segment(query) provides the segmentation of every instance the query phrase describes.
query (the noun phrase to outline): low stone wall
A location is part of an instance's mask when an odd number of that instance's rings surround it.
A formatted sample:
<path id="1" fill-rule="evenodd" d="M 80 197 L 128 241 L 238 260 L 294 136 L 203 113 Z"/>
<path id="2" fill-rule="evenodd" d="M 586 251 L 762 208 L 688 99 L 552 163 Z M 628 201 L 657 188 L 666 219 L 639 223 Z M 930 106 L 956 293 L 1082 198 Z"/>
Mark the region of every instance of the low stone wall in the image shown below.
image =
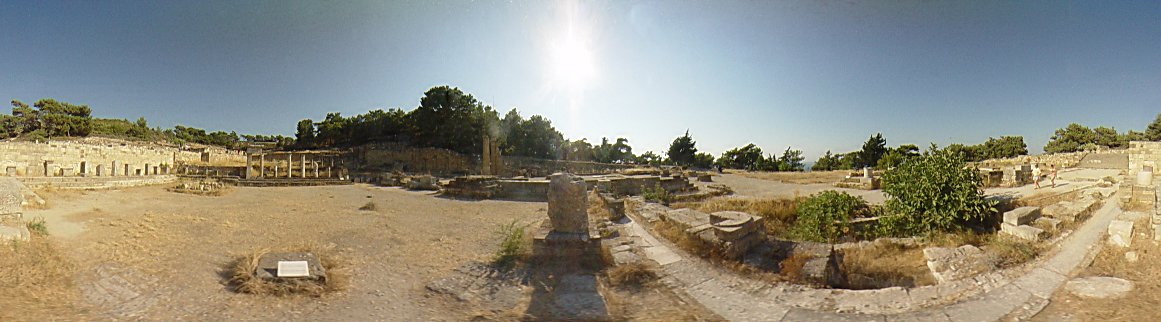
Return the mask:
<path id="1" fill-rule="evenodd" d="M 112 139 L 88 138 L 79 140 L 34 142 L 8 140 L 0 142 L 0 176 L 47 176 L 51 177 L 96 176 L 132 176 L 166 174 L 175 164 L 208 163 L 222 164 L 227 163 L 244 164 L 244 155 L 240 152 L 217 148 L 201 148 L 193 150 Z"/>
<path id="2" fill-rule="evenodd" d="M 659 187 L 671 193 L 676 193 L 688 191 L 694 189 L 694 185 L 685 176 L 677 176 L 663 177 L 642 175 L 637 176 L 607 175 L 605 176 L 592 176 L 584 177 L 586 189 L 591 190 L 595 188 L 604 193 L 621 196 L 642 194 L 645 188 Z M 549 180 L 542 178 L 534 179 L 506 179 L 498 180 L 498 190 L 494 196 L 500 199 L 535 201 L 547 201 Z"/>
<path id="3" fill-rule="evenodd" d="M 1158 167 L 1161 163 L 1161 142 L 1139 141 L 1131 141 L 1129 151 L 1129 175 L 1126 180 L 1135 180 L 1140 172 L 1144 169 L 1151 169 L 1154 176 L 1161 171 Z"/>
<path id="4" fill-rule="evenodd" d="M 400 171 L 410 173 L 422 173 L 445 177 L 482 174 L 482 157 L 478 155 L 465 155 L 450 150 L 434 148 L 417 148 L 407 147 L 400 144 L 365 145 L 352 150 L 352 155 L 357 161 L 363 171 L 374 170 Z M 501 156 L 501 164 L 496 175 L 503 177 L 542 177 L 561 172 L 583 175 L 607 174 L 636 167 L 632 165 L 599 163 L 594 162 L 551 160 L 510 156 Z"/>
<path id="5" fill-rule="evenodd" d="M 979 168 L 1005 168 L 1020 165 L 1031 163 L 1035 163 L 1042 164 L 1041 168 L 1048 168 L 1049 165 L 1054 165 L 1058 168 L 1066 168 L 1075 167 L 1089 152 L 1084 150 L 1083 152 L 1061 153 L 1036 155 L 1028 156 L 1027 155 L 1010 158 L 996 159 L 992 159 L 970 163 Z M 1091 153 L 1114 153 L 1116 152 L 1099 151 Z"/>
<path id="6" fill-rule="evenodd" d="M 179 179 L 173 175 L 157 175 L 159 176 L 139 177 L 24 177 L 18 178 L 26 187 L 33 189 L 42 189 L 47 188 L 73 190 L 110 189 L 172 183 Z"/>

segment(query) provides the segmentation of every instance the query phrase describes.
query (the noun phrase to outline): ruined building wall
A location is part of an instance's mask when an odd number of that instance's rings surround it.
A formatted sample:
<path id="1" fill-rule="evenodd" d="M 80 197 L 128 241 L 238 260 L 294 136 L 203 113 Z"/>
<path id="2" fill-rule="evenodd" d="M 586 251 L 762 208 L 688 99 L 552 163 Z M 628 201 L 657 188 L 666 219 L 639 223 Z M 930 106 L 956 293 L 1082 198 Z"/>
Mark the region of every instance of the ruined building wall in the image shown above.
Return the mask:
<path id="1" fill-rule="evenodd" d="M 993 168 L 997 169 L 1005 167 L 1027 164 L 1030 159 L 1032 163 L 1047 165 L 1054 165 L 1060 168 L 1076 167 L 1084 157 L 1091 152 L 1083 151 L 1082 152 L 1060 153 L 1029 156 L 1020 156 L 1011 158 L 993 159 L 975 162 L 975 165 L 981 168 Z M 1114 150 L 1110 151 L 1092 152 L 1093 153 L 1119 153 Z"/>
<path id="2" fill-rule="evenodd" d="M 178 163 L 199 161 L 207 157 L 214 159 L 212 149 L 210 155 L 199 151 L 182 150 L 174 147 L 143 145 L 125 141 L 103 139 L 95 140 L 32 142 L 8 141 L 0 141 L 0 175 L 9 176 L 99 176 L 152 175 L 165 172 Z M 236 159 L 244 163 L 244 156 L 224 152 L 222 148 L 216 160 L 222 161 Z"/>
<path id="3" fill-rule="evenodd" d="M 1129 178 L 1136 178 L 1137 174 L 1145 167 L 1151 167 L 1155 177 L 1161 170 L 1157 168 L 1161 163 L 1161 142 L 1141 141 L 1131 141 L 1129 151 Z"/>

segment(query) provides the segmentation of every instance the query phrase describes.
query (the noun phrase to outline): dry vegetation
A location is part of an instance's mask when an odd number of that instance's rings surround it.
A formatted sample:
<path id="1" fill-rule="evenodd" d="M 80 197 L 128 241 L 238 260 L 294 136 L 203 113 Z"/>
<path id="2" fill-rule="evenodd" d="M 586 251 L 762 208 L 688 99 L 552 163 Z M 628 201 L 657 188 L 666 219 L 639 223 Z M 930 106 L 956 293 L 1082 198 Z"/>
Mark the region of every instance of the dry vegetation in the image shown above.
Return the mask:
<path id="1" fill-rule="evenodd" d="M 71 316 L 84 311 L 74 305 L 80 294 L 73 282 L 73 277 L 77 271 L 76 265 L 60 253 L 60 247 L 41 233 L 35 233 L 29 242 L 14 241 L 0 242 L 0 272 L 4 272 L 0 277 L 0 308 L 21 308 L 17 310 L 0 309 L 0 320 L 5 321 L 67 319 Z"/>
<path id="2" fill-rule="evenodd" d="M 326 270 L 326 278 L 323 282 L 305 279 L 264 280 L 255 274 L 261 257 L 271 251 L 267 249 L 257 250 L 240 256 L 227 267 L 230 277 L 229 284 L 237 292 L 261 295 L 271 295 L 278 296 L 297 295 L 318 296 L 343 290 L 348 286 L 349 276 L 346 265 L 339 254 L 332 247 L 321 247 L 314 245 L 304 245 L 278 251 L 281 252 L 305 252 L 312 253 L 319 257 L 320 262 Z"/>
<path id="3" fill-rule="evenodd" d="M 935 280 L 926 264 L 922 246 L 909 246 L 896 243 L 876 242 L 869 246 L 850 249 L 843 252 L 843 270 L 847 275 L 848 284 L 850 289 L 866 289 L 893 286 L 913 287 L 934 284 Z M 864 279 L 852 277 L 856 275 L 861 275 L 875 282 L 867 284 Z"/>
<path id="4" fill-rule="evenodd" d="M 614 286 L 623 287 L 634 287 L 639 288 L 656 279 L 657 276 L 652 267 L 644 261 L 639 261 L 618 266 L 608 270 L 607 273 L 610 283 Z"/>
<path id="5" fill-rule="evenodd" d="M 740 211 L 765 218 L 766 232 L 768 236 L 783 236 L 794 222 L 796 217 L 798 204 L 803 198 L 783 199 L 755 198 L 744 198 L 722 197 L 698 203 L 694 202 L 674 204 L 673 208 L 689 208 L 708 213 L 720 211 Z"/>
<path id="6" fill-rule="evenodd" d="M 842 180 L 848 175 L 849 171 L 845 170 L 836 170 L 834 171 L 791 172 L 738 172 L 739 175 L 751 178 L 797 184 L 832 184 Z"/>

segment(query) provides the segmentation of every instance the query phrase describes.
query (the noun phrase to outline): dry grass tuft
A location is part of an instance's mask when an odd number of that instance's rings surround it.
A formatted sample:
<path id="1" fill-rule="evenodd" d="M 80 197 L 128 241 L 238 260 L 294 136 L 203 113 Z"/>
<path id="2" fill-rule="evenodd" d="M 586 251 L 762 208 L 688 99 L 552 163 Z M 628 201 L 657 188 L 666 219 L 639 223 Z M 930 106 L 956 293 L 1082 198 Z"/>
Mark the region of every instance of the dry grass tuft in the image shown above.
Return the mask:
<path id="1" fill-rule="evenodd" d="M 278 251 L 281 252 L 309 252 L 318 256 L 322 265 L 326 270 L 326 281 L 316 281 L 305 279 L 287 279 L 283 281 L 272 281 L 259 278 L 255 273 L 261 257 L 271 251 L 267 249 L 256 250 L 237 258 L 229 264 L 228 269 L 230 276 L 229 283 L 236 292 L 263 295 L 285 296 L 292 295 L 321 296 L 325 294 L 341 291 L 348 287 L 349 278 L 345 261 L 332 247 L 321 247 L 314 245 L 307 244 Z"/>
<path id="2" fill-rule="evenodd" d="M 985 252 L 994 256 L 998 260 L 997 265 L 1001 268 L 1012 267 L 1026 262 L 1036 257 L 1041 251 L 1040 246 L 1033 242 L 1018 239 L 1014 237 L 997 234 L 993 236 L 988 244 L 983 248 Z"/>
<path id="3" fill-rule="evenodd" d="M 969 230 L 952 233 L 941 233 L 930 235 L 925 239 L 926 243 L 930 246 L 943 247 L 958 247 L 964 245 L 973 245 L 979 247 L 991 242 L 994 234 L 989 234 L 979 233 Z"/>
<path id="4" fill-rule="evenodd" d="M 807 261 L 808 261 L 812 258 L 809 254 L 801 253 L 795 253 L 783 260 L 780 264 L 780 272 L 783 277 L 791 281 L 802 281 L 804 278 L 802 270 Z"/>
<path id="5" fill-rule="evenodd" d="M 723 197 L 711 199 L 701 203 L 684 203 L 678 204 L 673 208 L 691 208 L 702 212 L 709 213 L 720 211 L 740 211 L 765 218 L 765 228 L 768 236 L 784 236 L 797 217 L 797 208 L 800 201 L 804 199 L 800 197 L 789 199 L 782 198 L 778 199 L 744 198 Z"/>
<path id="6" fill-rule="evenodd" d="M 77 266 L 60 253 L 58 246 L 42 235 L 34 235 L 29 242 L 11 241 L 0 243 L 0 281 L 0 309 L 0 321 L 31 320 L 68 320 L 67 316 L 82 313 L 74 304 L 80 297 L 73 279 L 77 272 Z"/>
<path id="7" fill-rule="evenodd" d="M 359 210 L 366 211 L 375 211 L 377 210 L 377 206 L 373 201 L 369 201 L 364 205 L 359 208 Z"/>
<path id="8" fill-rule="evenodd" d="M 865 247 L 854 248 L 843 251 L 843 271 L 848 275 L 849 287 L 853 289 L 869 289 L 896 286 L 911 287 L 936 284 L 934 278 L 930 273 L 921 246 L 909 246 L 893 243 L 877 242 Z M 866 278 L 850 278 L 856 274 L 861 275 Z"/>
<path id="9" fill-rule="evenodd" d="M 640 287 L 657 279 L 657 274 L 652 270 L 650 266 L 643 261 L 617 266 L 608 271 L 609 280 L 612 285 L 620 287 Z"/>

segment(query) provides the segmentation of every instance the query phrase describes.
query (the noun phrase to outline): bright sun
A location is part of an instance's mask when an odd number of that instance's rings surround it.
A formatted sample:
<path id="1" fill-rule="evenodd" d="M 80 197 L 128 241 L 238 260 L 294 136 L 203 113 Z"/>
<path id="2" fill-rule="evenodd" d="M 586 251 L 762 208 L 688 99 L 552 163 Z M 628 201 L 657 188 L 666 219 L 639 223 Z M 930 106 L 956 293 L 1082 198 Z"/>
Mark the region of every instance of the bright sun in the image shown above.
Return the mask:
<path id="1" fill-rule="evenodd" d="M 569 32 L 552 44 L 551 61 L 554 81 L 565 85 L 572 90 L 579 90 L 586 86 L 594 77 L 595 73 L 592 53 L 587 44 L 570 30 Z"/>

